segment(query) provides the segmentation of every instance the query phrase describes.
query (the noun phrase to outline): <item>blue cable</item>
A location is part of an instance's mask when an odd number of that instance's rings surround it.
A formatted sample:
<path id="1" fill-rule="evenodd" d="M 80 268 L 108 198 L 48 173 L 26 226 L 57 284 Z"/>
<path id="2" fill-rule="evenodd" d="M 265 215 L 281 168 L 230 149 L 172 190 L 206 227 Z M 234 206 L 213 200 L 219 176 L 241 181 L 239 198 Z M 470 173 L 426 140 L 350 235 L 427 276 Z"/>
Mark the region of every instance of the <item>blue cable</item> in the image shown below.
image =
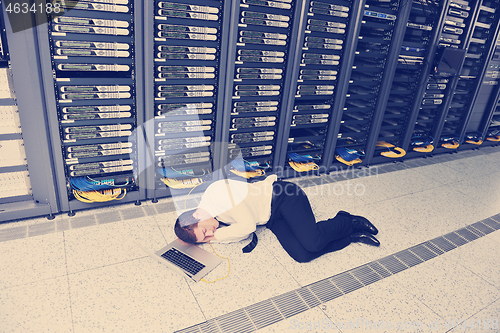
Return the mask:
<path id="1" fill-rule="evenodd" d="M 104 184 L 100 182 L 102 181 L 94 181 L 96 180 L 89 181 L 87 178 L 83 177 L 76 177 L 78 178 L 74 178 L 70 179 L 70 184 L 73 189 L 80 191 L 88 191 L 101 190 L 110 189 L 116 187 L 116 186 L 109 184 Z"/>
<path id="2" fill-rule="evenodd" d="M 365 155 L 363 151 L 360 151 L 343 147 L 338 147 L 340 148 L 336 148 L 336 151 L 339 156 L 346 161 L 352 161 L 360 157 Z"/>
<path id="3" fill-rule="evenodd" d="M 266 163 L 266 166 L 261 166 L 260 164 L 254 163 L 249 162 L 243 159 L 237 159 L 239 160 L 235 160 L 231 161 L 233 168 L 239 171 L 243 172 L 250 171 L 254 171 L 260 169 L 266 169 L 270 168 L 269 163 Z"/>
<path id="4" fill-rule="evenodd" d="M 483 134 L 481 132 L 475 131 L 477 132 L 473 132 L 469 134 L 466 134 L 466 138 L 472 140 L 478 139 L 479 140 L 483 140 Z"/>
<path id="5" fill-rule="evenodd" d="M 460 139 L 459 135 L 455 135 L 451 136 L 447 136 L 441 137 L 441 141 L 446 143 L 447 142 L 459 142 L 457 143 L 461 144 L 463 140 Z"/>
<path id="6" fill-rule="evenodd" d="M 430 136 L 428 136 L 421 134 L 417 134 L 412 137 L 412 145 L 418 146 L 425 145 L 429 145 L 433 143 L 434 142 L 434 138 Z"/>
<path id="7" fill-rule="evenodd" d="M 176 170 L 171 167 L 166 167 L 168 168 L 162 168 L 157 170 L 160 174 L 167 178 L 187 178 L 200 177 L 204 175 L 205 175 L 205 171 L 203 171 L 203 174 L 198 176 L 193 174 L 184 173 Z"/>
<path id="8" fill-rule="evenodd" d="M 295 153 L 291 152 L 287 154 L 287 155 L 289 159 L 295 162 L 301 163 L 305 163 L 310 162 L 313 160 L 312 157 L 310 157 L 302 155 Z"/>

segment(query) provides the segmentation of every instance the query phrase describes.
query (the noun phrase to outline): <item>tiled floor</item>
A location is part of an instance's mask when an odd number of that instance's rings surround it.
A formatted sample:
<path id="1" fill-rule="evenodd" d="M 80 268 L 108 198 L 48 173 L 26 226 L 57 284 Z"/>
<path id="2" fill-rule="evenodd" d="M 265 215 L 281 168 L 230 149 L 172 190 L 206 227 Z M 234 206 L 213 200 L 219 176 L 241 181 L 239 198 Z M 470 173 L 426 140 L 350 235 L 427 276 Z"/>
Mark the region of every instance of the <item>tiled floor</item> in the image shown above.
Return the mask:
<path id="1" fill-rule="evenodd" d="M 500 223 L 500 148 L 483 148 L 479 150 L 375 167 L 360 173 L 345 172 L 328 176 L 294 179 L 306 190 L 318 219 L 329 218 L 340 209 L 368 217 L 380 230 L 378 237 L 382 244 L 380 249 L 354 243 L 341 251 L 328 254 L 309 263 L 295 263 L 281 247 L 272 233 L 264 228 L 258 229 L 259 244 L 251 254 L 242 254 L 241 249 L 247 242 L 213 245 L 218 254 L 229 258 L 231 270 L 228 278 L 210 284 L 192 282 L 178 276 L 148 257 L 134 245 L 134 241 L 154 251 L 175 238 L 172 229 L 176 216 L 171 198 L 156 203 L 144 202 L 142 206 L 127 205 L 79 212 L 73 218 L 61 213 L 53 222 L 43 218 L 0 224 L 0 332 L 172 332 L 176 331 L 209 332 L 224 332 L 225 314 L 260 303 L 271 304 L 270 299 L 371 262 L 488 218 Z M 483 332 L 500 329 L 500 231 L 497 230 L 443 254 L 346 294 L 300 312 L 291 317 L 281 314 L 282 319 L 269 321 L 270 325 L 251 323 L 260 332 L 401 332 Z M 224 262 L 205 278 L 213 280 L 227 275 L 228 264 Z M 195 207 L 197 196 L 193 196 L 186 204 Z M 179 198 L 176 205 L 184 207 L 184 198 Z M 243 324 L 233 332 L 246 332 Z"/>

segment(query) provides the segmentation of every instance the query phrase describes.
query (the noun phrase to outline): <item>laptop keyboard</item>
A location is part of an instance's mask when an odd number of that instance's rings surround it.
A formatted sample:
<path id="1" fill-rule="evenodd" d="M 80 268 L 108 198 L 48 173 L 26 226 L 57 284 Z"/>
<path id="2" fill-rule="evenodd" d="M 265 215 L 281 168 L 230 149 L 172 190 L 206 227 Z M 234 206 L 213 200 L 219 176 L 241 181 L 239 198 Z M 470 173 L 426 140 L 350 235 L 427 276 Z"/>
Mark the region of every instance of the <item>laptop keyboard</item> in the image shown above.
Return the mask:
<path id="1" fill-rule="evenodd" d="M 178 266 L 194 276 L 206 266 L 199 262 L 174 248 L 172 248 L 160 256 L 172 263 Z"/>

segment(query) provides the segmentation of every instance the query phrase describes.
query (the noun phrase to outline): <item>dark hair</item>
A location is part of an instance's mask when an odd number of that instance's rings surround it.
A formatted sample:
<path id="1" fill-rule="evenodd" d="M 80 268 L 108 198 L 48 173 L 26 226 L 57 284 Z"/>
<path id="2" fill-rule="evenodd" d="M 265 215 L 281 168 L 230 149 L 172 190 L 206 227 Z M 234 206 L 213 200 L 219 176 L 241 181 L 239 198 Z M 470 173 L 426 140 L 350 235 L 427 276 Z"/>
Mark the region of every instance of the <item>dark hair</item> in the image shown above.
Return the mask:
<path id="1" fill-rule="evenodd" d="M 193 217 L 193 213 L 197 210 L 193 209 L 194 210 L 187 211 L 181 214 L 177 219 L 175 223 L 174 231 L 178 238 L 185 242 L 190 243 L 197 243 L 197 239 L 195 234 L 193 230 L 197 227 L 200 220 Z M 187 226 L 183 227 L 180 225 L 180 221 Z"/>

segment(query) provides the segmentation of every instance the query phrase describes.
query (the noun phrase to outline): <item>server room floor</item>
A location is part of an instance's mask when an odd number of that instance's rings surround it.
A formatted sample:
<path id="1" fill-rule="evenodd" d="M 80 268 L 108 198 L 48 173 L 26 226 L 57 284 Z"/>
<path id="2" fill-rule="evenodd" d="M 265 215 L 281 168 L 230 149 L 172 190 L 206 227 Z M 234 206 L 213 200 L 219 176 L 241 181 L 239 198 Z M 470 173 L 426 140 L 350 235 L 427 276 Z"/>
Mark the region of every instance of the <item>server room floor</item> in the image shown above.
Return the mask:
<path id="1" fill-rule="evenodd" d="M 368 217 L 380 230 L 378 237 L 382 245 L 378 248 L 354 243 L 341 251 L 328 254 L 309 263 L 298 263 L 289 258 L 272 233 L 263 227 L 258 229 L 259 243 L 253 252 L 245 255 L 240 249 L 247 243 L 213 244 L 217 253 L 230 259 L 230 275 L 214 283 L 192 282 L 178 276 L 146 255 L 134 245 L 133 240 L 155 251 L 174 239 L 173 226 L 176 216 L 173 199 L 161 199 L 158 203 L 144 202 L 140 207 L 132 204 L 77 212 L 73 218 L 61 213 L 52 222 L 44 218 L 29 219 L 0 225 L 0 332 L 228 332 L 371 332 L 480 332 L 498 329 L 500 316 L 500 187 L 500 148 L 486 148 L 385 165 L 359 170 L 292 180 L 304 187 L 319 219 L 330 217 L 343 210 Z M 226 275 L 228 266 L 226 260 L 205 278 L 212 280 Z M 185 202 L 196 206 L 195 196 Z M 176 198 L 177 205 L 184 205 L 184 198 Z"/>

